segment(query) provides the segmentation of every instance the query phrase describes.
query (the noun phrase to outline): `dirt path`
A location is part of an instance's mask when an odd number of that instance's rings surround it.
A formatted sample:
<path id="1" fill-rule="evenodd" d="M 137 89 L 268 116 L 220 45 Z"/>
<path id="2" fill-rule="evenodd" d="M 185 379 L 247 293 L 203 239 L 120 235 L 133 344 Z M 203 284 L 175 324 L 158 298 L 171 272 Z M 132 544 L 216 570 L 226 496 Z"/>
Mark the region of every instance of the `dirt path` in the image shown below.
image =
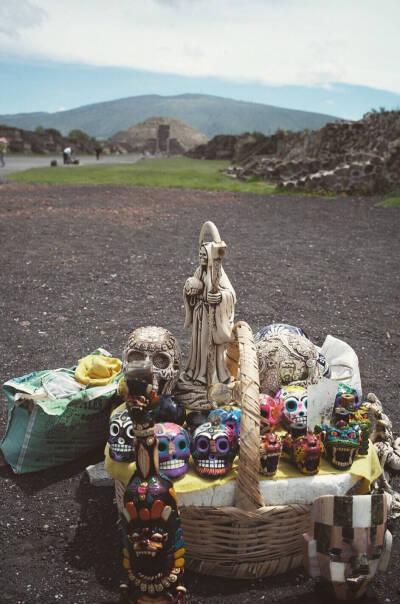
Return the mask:
<path id="1" fill-rule="evenodd" d="M 46 156 L 32 156 L 6 155 L 6 167 L 0 167 L 0 180 L 8 174 L 19 171 L 23 171 L 31 168 L 42 167 L 49 167 L 52 160 L 56 160 L 59 167 L 70 169 L 76 169 L 76 166 L 63 166 L 62 153 L 50 154 Z M 87 155 L 77 156 L 81 166 L 97 164 L 99 165 L 106 164 L 129 163 L 134 163 L 143 156 L 136 154 L 127 154 L 122 156 L 116 155 L 109 156 L 107 155 L 103 156 L 100 160 L 96 160 L 96 156 Z"/>
<path id="2" fill-rule="evenodd" d="M 119 357 L 129 331 L 145 323 L 167 326 L 180 340 L 187 355 L 189 334 L 183 331 L 182 285 L 196 266 L 198 229 L 205 220 L 214 220 L 229 248 L 224 266 L 238 296 L 236 318 L 248 321 L 255 331 L 270 322 L 286 322 L 303 327 L 316 344 L 321 344 L 328 333 L 346 340 L 358 353 L 364 392 L 374 391 L 383 401 L 399 434 L 398 394 L 400 383 L 399 350 L 399 303 L 400 211 L 375 207 L 376 199 L 338 197 L 334 199 L 278 195 L 260 196 L 241 194 L 103 186 L 67 187 L 4 185 L 0 187 L 1 278 L 1 381 L 39 369 L 69 366 L 100 345 Z M 2 603 L 116 603 L 119 583 L 119 541 L 110 489 L 91 488 L 83 471 L 87 459 L 68 466 L 17 478 L 6 468 L 0 469 L 1 533 L 3 548 L 0 559 Z M 194 604 L 264 602 L 285 604 L 320 601 L 313 581 L 300 569 L 282 576 L 253 582 L 206 578 L 188 574 L 188 584 Z M 364 603 L 399 602 L 400 522 L 393 522 L 391 528 L 397 537 L 388 576 L 379 576 Z M 6 404 L 2 396 L 0 419 L 5 426 Z"/>

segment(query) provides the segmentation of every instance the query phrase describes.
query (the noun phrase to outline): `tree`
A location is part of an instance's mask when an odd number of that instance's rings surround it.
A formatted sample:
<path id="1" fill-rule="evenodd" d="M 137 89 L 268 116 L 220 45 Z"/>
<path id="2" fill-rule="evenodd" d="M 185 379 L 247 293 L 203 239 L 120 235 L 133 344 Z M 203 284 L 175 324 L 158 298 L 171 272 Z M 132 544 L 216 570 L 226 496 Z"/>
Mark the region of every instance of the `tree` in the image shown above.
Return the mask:
<path id="1" fill-rule="evenodd" d="M 74 129 L 70 131 L 68 135 L 68 138 L 73 139 L 79 139 L 90 140 L 90 136 L 85 132 L 79 129 Z"/>

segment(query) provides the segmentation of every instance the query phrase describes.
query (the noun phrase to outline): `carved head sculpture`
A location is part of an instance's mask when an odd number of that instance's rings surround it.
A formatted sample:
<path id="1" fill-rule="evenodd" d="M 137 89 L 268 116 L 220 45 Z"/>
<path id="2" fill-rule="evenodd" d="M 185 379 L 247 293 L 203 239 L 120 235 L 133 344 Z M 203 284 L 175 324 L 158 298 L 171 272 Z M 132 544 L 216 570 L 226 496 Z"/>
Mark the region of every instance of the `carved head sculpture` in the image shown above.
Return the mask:
<path id="1" fill-rule="evenodd" d="M 347 384 L 343 382 L 338 382 L 337 387 L 337 393 L 335 399 L 334 406 L 335 408 L 340 407 L 345 408 L 352 412 L 359 408 L 361 404 L 359 398 L 357 391 Z"/>
<path id="2" fill-rule="evenodd" d="M 221 477 L 227 474 L 232 467 L 233 461 L 238 451 L 238 442 L 233 430 L 225 425 L 221 424 L 214 426 L 208 421 L 196 429 L 192 438 L 191 445 L 191 449 L 195 471 L 202 476 L 212 478 Z"/>
<path id="3" fill-rule="evenodd" d="M 267 476 L 272 476 L 276 473 L 282 450 L 282 442 L 278 435 L 277 435 L 272 432 L 267 432 L 260 435 L 260 469 L 261 473 Z"/>
<path id="4" fill-rule="evenodd" d="M 293 382 L 303 381 L 307 384 L 315 384 L 323 375 L 328 376 L 329 370 L 326 361 L 317 348 L 306 336 L 301 334 L 298 329 L 291 326 L 285 326 L 281 329 L 271 329 L 275 326 L 268 326 L 256 334 L 255 339 L 259 368 L 260 380 L 260 391 L 273 396 L 283 386 Z"/>
<path id="5" fill-rule="evenodd" d="M 160 471 L 173 480 L 182 476 L 187 472 L 189 466 L 190 448 L 189 436 L 186 430 L 177 424 L 169 422 L 157 423 L 155 426 L 155 432 L 158 442 L 159 466 Z"/>
<path id="6" fill-rule="evenodd" d="M 317 499 L 312 508 L 312 535 L 304 534 L 304 565 L 312 577 L 320 577 L 334 592 L 337 599 L 353 601 L 363 595 L 367 586 L 373 578 L 377 571 L 386 571 L 389 563 L 392 543 L 392 534 L 386 529 L 387 515 L 387 499 L 382 493 L 372 495 L 342 496 L 327 495 Z"/>
<path id="7" fill-rule="evenodd" d="M 342 427 L 336 426 L 329 426 L 324 424 L 320 427 L 316 427 L 315 431 L 318 432 L 322 431 L 322 438 L 325 448 L 326 455 L 330 463 L 336 468 L 340 470 L 347 470 L 351 467 L 360 447 L 361 433 L 359 426 L 356 424 L 352 426 L 348 425 Z"/>
<path id="8" fill-rule="evenodd" d="M 179 377 L 181 362 L 181 352 L 179 344 L 175 337 L 167 330 L 161 327 L 153 326 L 139 327 L 130 334 L 127 345 L 124 350 L 122 355 L 123 367 L 125 373 L 128 363 L 135 361 L 143 361 L 148 360 L 152 363 L 153 383 L 153 387 L 158 393 L 163 395 L 171 393 L 176 384 Z"/>
<path id="9" fill-rule="evenodd" d="M 216 427 L 221 424 L 226 426 L 232 430 L 239 441 L 240 435 L 241 409 L 232 407 L 222 407 L 220 408 L 214 409 L 210 412 L 206 421 L 211 423 L 212 425 Z"/>
<path id="10" fill-rule="evenodd" d="M 301 473 L 308 475 L 313 475 L 319 472 L 321 459 L 324 449 L 320 434 L 314 434 L 310 431 L 306 430 L 304 434 L 296 437 L 288 432 L 283 439 L 283 450 L 291 461 L 293 462 Z"/>
<path id="11" fill-rule="evenodd" d="M 306 425 L 307 421 L 307 411 L 308 397 L 307 390 L 304 386 L 298 385 L 289 385 L 276 392 L 275 400 L 282 406 L 279 413 L 279 420 L 284 428 L 289 429 L 292 424 Z"/>
<path id="12" fill-rule="evenodd" d="M 260 403 L 261 421 L 263 428 L 266 427 L 267 429 L 276 425 L 279 421 L 279 413 L 283 405 L 282 400 L 277 400 L 270 396 L 264 393 L 260 393 L 259 398 Z"/>
<path id="13" fill-rule="evenodd" d="M 372 423 L 371 418 L 369 412 L 367 408 L 363 406 L 359 406 L 354 412 L 350 412 L 348 424 L 352 427 L 358 425 L 360 429 L 361 433 L 361 437 L 360 448 L 358 452 L 361 455 L 367 455 L 369 447 L 369 440 L 372 429 Z"/>
<path id="14" fill-rule="evenodd" d="M 126 408 L 123 408 L 113 413 L 110 418 L 108 444 L 109 442 L 109 457 L 115 461 L 128 463 L 134 461 L 133 435 L 133 427 L 131 418 Z"/>

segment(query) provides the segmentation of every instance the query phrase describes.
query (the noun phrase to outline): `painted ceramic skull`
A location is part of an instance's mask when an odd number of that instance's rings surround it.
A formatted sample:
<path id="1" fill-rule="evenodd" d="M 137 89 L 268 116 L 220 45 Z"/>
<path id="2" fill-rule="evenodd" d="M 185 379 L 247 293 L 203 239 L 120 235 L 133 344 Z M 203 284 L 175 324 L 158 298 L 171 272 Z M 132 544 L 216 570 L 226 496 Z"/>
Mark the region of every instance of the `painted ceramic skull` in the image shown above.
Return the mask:
<path id="1" fill-rule="evenodd" d="M 139 327 L 131 333 L 122 355 L 123 367 L 123 371 L 126 371 L 128 365 L 131 361 L 148 360 L 152 363 L 153 383 L 153 388 L 160 394 L 170 394 L 175 386 L 179 377 L 181 362 L 181 352 L 179 344 L 175 337 L 167 330 L 161 327 L 153 326 Z"/>
<path id="2" fill-rule="evenodd" d="M 155 434 L 158 440 L 159 468 L 161 472 L 171 479 L 175 479 L 184 475 L 187 471 L 189 466 L 188 464 L 190 453 L 190 446 L 188 433 L 185 429 L 174 423 L 167 422 L 155 424 Z"/>
<path id="3" fill-rule="evenodd" d="M 194 433 L 191 443 L 191 450 L 196 472 L 202 476 L 212 478 L 220 477 L 226 475 L 232 467 L 233 461 L 238 451 L 238 442 L 233 430 L 225 425 L 221 424 L 214 426 L 208 421 L 197 428 Z"/>
<path id="4" fill-rule="evenodd" d="M 132 462 L 134 459 L 133 436 L 133 428 L 132 421 L 127 410 L 124 408 L 112 414 L 110 418 L 108 444 L 109 442 L 109 454 L 112 460 L 120 462 Z"/>
<path id="5" fill-rule="evenodd" d="M 313 505 L 311 515 L 312 525 L 311 534 L 303 534 L 304 565 L 312 577 L 321 577 L 334 593 L 337 599 L 353 601 L 361 597 L 377 571 L 386 571 L 389 565 L 392 542 L 392 534 L 386 529 L 387 515 L 387 500 L 385 494 L 374 494 L 372 495 L 340 496 L 328 495 L 318 498 Z"/>
<path id="6" fill-rule="evenodd" d="M 307 421 L 307 411 L 308 397 L 307 390 L 304 386 L 298 385 L 288 385 L 277 392 L 275 398 L 282 406 L 279 415 L 279 420 L 285 429 L 289 429 L 291 425 L 295 424 L 302 425 L 306 425 Z"/>
<path id="7" fill-rule="evenodd" d="M 211 423 L 213 426 L 217 426 L 221 424 L 225 425 L 233 430 L 236 437 L 239 441 L 240 434 L 241 410 L 237 408 L 233 407 L 223 407 L 214 409 L 210 412 L 206 421 Z"/>
<path id="8" fill-rule="evenodd" d="M 262 431 L 266 428 L 276 425 L 279 421 L 279 413 L 282 407 L 282 402 L 266 394 L 260 393 L 259 397 L 261 417 Z"/>

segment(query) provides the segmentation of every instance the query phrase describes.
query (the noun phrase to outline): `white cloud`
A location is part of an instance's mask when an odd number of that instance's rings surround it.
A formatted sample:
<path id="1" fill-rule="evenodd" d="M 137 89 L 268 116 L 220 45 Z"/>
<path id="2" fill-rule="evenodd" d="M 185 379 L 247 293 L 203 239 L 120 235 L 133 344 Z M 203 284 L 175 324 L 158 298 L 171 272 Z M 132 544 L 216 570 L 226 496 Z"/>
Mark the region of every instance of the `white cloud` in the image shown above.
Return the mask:
<path id="1" fill-rule="evenodd" d="M 23 57 L 108 66 L 122 66 L 157 72 L 196 76 L 212 76 L 237 81 L 252 81 L 274 85 L 289 84 L 330 86 L 332 82 L 343 82 L 368 86 L 400 92 L 400 45 L 398 41 L 398 24 L 400 20 L 400 3 L 396 0 L 383 0 L 378 4 L 373 0 L 268 0 L 134 0 L 70 0 L 63 2 L 51 0 L 1 0 L 0 52 Z M 24 8 L 16 16 L 14 30 L 10 18 L 5 27 L 2 15 L 16 5 Z M 25 27 L 17 45 L 4 30 L 17 31 Z"/>
<path id="2" fill-rule="evenodd" d="M 44 10 L 28 0 L 2 0 L 0 7 L 0 35 L 2 34 L 10 38 L 14 39 L 19 37 L 21 30 L 39 25 L 45 20 L 46 14 Z"/>

